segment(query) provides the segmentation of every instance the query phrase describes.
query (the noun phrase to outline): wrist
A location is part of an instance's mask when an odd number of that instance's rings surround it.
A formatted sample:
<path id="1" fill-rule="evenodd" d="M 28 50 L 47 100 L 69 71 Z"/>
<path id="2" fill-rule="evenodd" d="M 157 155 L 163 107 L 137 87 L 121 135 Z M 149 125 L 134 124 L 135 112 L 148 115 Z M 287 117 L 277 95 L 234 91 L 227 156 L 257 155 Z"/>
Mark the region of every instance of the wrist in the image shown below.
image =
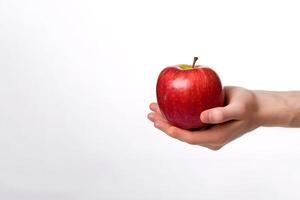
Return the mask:
<path id="1" fill-rule="evenodd" d="M 290 96 L 289 92 L 281 92 L 261 91 L 254 91 L 258 107 L 257 116 L 258 121 L 260 121 L 260 125 L 270 127 L 270 126 L 289 127 L 293 124 L 293 121 L 295 117 L 295 109 L 293 105 L 293 102 Z"/>

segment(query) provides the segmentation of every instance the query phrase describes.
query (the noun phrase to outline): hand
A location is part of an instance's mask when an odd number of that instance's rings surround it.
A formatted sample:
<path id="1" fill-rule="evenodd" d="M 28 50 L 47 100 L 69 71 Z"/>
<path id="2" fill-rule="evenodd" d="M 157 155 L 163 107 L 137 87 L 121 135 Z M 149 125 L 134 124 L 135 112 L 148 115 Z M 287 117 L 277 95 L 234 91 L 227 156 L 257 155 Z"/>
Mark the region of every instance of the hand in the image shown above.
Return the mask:
<path id="1" fill-rule="evenodd" d="M 162 114 L 157 103 L 151 103 L 150 108 L 153 112 L 149 113 L 148 117 L 154 124 L 154 126 L 172 137 L 190 144 L 203 146 L 213 150 L 218 150 L 226 144 L 261 125 L 261 121 L 259 117 L 259 108 L 256 96 L 254 92 L 240 87 L 225 87 L 225 107 L 219 107 L 210 109 L 202 112 L 200 118 L 202 122 L 214 125 L 209 128 L 192 131 L 185 130 L 171 125 Z"/>

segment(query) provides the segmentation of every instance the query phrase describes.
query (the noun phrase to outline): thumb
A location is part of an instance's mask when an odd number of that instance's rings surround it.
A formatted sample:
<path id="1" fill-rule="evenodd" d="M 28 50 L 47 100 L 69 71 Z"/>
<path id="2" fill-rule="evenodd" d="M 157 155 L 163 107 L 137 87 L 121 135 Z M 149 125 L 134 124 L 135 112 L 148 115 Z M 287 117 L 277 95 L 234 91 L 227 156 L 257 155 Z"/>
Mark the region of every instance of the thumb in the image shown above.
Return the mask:
<path id="1" fill-rule="evenodd" d="M 203 123 L 214 124 L 222 123 L 228 121 L 239 118 L 239 112 L 240 114 L 238 107 L 233 104 L 230 104 L 224 107 L 218 107 L 206 110 L 201 113 L 200 118 Z"/>

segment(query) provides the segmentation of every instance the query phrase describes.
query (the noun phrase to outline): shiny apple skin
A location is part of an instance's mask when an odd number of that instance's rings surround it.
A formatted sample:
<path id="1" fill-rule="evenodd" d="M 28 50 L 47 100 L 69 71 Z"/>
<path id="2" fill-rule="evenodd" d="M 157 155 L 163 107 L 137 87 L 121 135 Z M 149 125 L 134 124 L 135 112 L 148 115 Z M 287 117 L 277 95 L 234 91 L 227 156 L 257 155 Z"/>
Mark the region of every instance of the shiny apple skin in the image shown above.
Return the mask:
<path id="1" fill-rule="evenodd" d="M 224 106 L 224 93 L 220 79 L 214 70 L 208 67 L 198 66 L 192 69 L 182 69 L 177 66 L 172 66 L 164 69 L 160 74 L 157 81 L 156 90 L 157 99 L 160 110 L 168 121 L 175 126 L 185 129 L 197 129 L 206 126 L 206 124 L 202 123 L 200 119 L 200 114 L 205 110 L 215 107 Z"/>

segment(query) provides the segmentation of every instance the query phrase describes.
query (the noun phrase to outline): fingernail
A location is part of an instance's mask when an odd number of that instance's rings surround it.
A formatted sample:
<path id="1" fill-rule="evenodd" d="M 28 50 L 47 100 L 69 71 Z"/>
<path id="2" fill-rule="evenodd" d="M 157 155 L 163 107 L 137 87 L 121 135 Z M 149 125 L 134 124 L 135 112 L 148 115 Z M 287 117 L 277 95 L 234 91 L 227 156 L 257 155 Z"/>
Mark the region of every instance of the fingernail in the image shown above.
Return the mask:
<path id="1" fill-rule="evenodd" d="M 152 102 L 149 107 L 151 108 L 149 109 L 154 109 L 154 104 Z"/>
<path id="2" fill-rule="evenodd" d="M 153 113 L 149 113 L 148 115 L 148 119 L 153 120 L 154 116 Z"/>
<path id="3" fill-rule="evenodd" d="M 209 122 L 210 120 L 210 114 L 211 116 L 210 112 L 206 111 L 204 112 L 203 112 L 201 116 L 201 120 L 205 123 Z"/>

